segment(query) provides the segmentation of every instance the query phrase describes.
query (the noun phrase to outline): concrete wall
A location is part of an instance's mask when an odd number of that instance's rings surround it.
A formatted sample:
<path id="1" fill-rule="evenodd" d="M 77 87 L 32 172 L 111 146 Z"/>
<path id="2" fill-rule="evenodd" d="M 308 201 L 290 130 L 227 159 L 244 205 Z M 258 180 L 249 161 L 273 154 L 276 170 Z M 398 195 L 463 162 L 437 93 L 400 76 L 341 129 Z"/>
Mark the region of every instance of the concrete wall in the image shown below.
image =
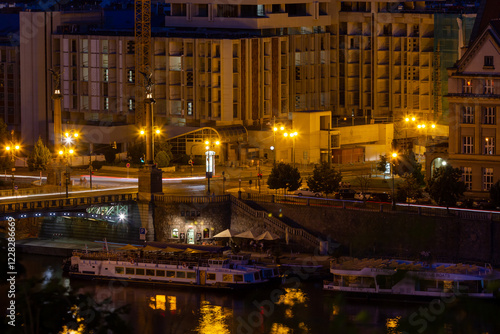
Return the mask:
<path id="1" fill-rule="evenodd" d="M 389 212 L 383 213 L 331 208 L 320 208 L 267 203 L 259 202 L 259 205 L 275 215 L 282 213 L 304 227 L 314 232 L 318 232 L 342 244 L 346 252 L 350 252 L 354 256 L 366 257 L 387 256 L 417 257 L 421 251 L 430 251 L 435 257 L 449 261 L 468 261 L 489 262 L 495 265 L 500 265 L 500 247 L 496 246 L 496 241 L 500 240 L 500 222 L 467 220 L 454 217 L 431 217 Z"/>

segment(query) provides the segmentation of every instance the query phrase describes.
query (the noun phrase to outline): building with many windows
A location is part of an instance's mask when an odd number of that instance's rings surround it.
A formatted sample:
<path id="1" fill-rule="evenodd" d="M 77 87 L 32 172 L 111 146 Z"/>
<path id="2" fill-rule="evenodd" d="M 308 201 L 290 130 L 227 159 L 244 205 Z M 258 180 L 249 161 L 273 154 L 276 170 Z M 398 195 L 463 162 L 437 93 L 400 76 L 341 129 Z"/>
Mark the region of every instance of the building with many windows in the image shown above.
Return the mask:
<path id="1" fill-rule="evenodd" d="M 463 172 L 463 179 L 467 187 L 469 197 L 487 197 L 489 190 L 493 183 L 500 179 L 500 152 L 497 147 L 500 136 L 500 129 L 497 114 L 500 107 L 500 19 L 494 19 L 473 42 L 455 66 L 449 70 L 448 97 L 450 104 L 450 134 L 449 138 L 448 161 L 452 166 L 461 168 Z"/>
<path id="2" fill-rule="evenodd" d="M 420 120 L 439 120 L 442 112 L 441 86 L 434 83 L 441 77 L 439 69 L 443 62 L 436 58 L 436 49 L 446 49 L 448 59 L 458 58 L 458 42 L 447 49 L 436 41 L 435 29 L 437 17 L 436 10 L 423 1 L 372 0 L 358 1 L 276 1 L 268 2 L 244 0 L 235 4 L 203 3 L 187 3 L 182 0 L 172 0 L 165 6 L 163 27 L 154 27 L 151 43 L 151 65 L 154 81 L 155 114 L 157 125 L 175 127 L 219 127 L 241 125 L 251 130 L 270 131 L 270 125 L 280 122 L 295 128 L 293 115 L 310 111 L 331 111 L 331 128 L 374 123 L 398 123 L 407 114 L 417 115 Z M 117 143 L 119 148 L 126 150 L 127 140 L 137 133 L 136 112 L 140 103 L 136 83 L 135 40 L 130 30 L 117 30 L 105 24 L 107 17 L 102 11 L 90 12 L 21 12 L 21 40 L 23 29 L 33 34 L 21 44 L 21 71 L 30 75 L 30 80 L 21 79 L 22 117 L 34 121 L 23 123 L 23 134 L 28 142 L 34 142 L 39 134 L 51 139 L 54 82 L 47 72 L 48 68 L 60 69 L 63 101 L 62 125 L 79 127 L 83 133 L 92 133 L 85 139 L 93 144 Z M 440 35 L 440 39 L 457 40 L 467 35 L 467 25 L 461 25 L 456 19 L 464 20 L 464 15 L 450 13 L 451 20 L 440 22 L 440 29 L 451 29 L 449 34 Z M 364 140 L 350 143 L 351 148 L 365 149 Z M 399 126 L 390 127 L 395 132 L 389 136 L 404 136 Z M 321 141 L 320 151 L 325 152 L 329 145 Z M 240 143 L 227 144 L 236 147 L 246 147 Z M 237 152 L 227 153 L 233 156 L 246 156 Z"/>

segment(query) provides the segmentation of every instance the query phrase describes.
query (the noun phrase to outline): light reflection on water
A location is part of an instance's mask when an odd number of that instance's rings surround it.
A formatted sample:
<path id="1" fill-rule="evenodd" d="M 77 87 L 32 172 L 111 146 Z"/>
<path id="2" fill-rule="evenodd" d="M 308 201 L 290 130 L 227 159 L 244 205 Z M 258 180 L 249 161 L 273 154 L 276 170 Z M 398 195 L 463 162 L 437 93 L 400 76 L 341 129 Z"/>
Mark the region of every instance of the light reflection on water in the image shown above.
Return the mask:
<path id="1" fill-rule="evenodd" d="M 157 288 L 149 286 L 131 286 L 125 282 L 114 282 L 101 283 L 64 279 L 63 284 L 70 284 L 73 289 L 83 293 L 89 293 L 98 303 L 110 297 L 113 307 L 117 308 L 128 304 L 132 306 L 128 318 L 136 333 L 178 333 L 221 334 L 231 333 L 282 334 L 346 333 L 343 321 L 350 324 L 361 319 L 363 324 L 355 325 L 356 333 L 378 333 L 401 334 L 396 329 L 398 322 L 417 310 L 420 305 L 398 303 L 394 304 L 349 300 L 343 303 L 337 303 L 335 294 L 321 290 L 321 283 L 303 282 L 296 288 L 282 288 L 282 293 L 269 310 L 269 304 L 262 304 L 270 299 L 272 288 L 261 288 L 247 292 L 228 292 L 187 288 Z M 24 255 L 24 262 L 29 276 L 47 274 L 53 277 L 61 277 L 61 258 L 32 255 Z M 341 326 L 334 327 L 335 322 Z M 248 325 L 242 327 L 242 322 Z"/>

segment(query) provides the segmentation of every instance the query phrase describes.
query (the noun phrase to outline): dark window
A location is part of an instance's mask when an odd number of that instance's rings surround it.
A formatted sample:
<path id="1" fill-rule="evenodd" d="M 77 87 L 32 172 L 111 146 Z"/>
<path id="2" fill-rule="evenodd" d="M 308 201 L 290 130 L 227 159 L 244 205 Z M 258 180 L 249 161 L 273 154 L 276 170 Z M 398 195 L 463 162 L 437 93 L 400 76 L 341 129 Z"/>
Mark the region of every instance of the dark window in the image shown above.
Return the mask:
<path id="1" fill-rule="evenodd" d="M 484 56 L 484 66 L 487 67 L 494 67 L 494 60 L 493 56 Z"/>

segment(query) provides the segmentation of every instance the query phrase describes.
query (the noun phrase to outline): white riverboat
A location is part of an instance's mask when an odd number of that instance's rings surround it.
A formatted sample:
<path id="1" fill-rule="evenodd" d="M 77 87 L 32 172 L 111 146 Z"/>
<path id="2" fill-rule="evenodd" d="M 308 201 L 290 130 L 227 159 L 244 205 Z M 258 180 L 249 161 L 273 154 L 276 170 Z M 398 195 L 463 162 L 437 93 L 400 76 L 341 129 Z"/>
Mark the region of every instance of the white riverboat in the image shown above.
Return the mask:
<path id="1" fill-rule="evenodd" d="M 494 298 L 500 296 L 500 272 L 493 270 L 490 265 L 480 266 L 464 264 L 438 263 L 429 263 L 413 261 L 395 260 L 342 258 L 339 262 L 332 261 L 330 271 L 333 275 L 333 281 L 324 281 L 324 290 L 339 291 L 360 296 L 403 297 L 428 298 L 460 296 L 479 298 Z"/>
<path id="2" fill-rule="evenodd" d="M 160 284 L 178 286 L 195 286 L 213 288 L 224 288 L 231 289 L 246 288 L 264 284 L 270 281 L 263 272 L 261 268 L 241 265 L 231 263 L 230 259 L 221 257 L 189 258 L 179 256 L 151 257 L 149 258 L 102 251 L 94 252 L 81 252 L 75 251 L 67 263 L 66 268 L 71 277 L 96 280 L 117 280 L 138 283 Z"/>

